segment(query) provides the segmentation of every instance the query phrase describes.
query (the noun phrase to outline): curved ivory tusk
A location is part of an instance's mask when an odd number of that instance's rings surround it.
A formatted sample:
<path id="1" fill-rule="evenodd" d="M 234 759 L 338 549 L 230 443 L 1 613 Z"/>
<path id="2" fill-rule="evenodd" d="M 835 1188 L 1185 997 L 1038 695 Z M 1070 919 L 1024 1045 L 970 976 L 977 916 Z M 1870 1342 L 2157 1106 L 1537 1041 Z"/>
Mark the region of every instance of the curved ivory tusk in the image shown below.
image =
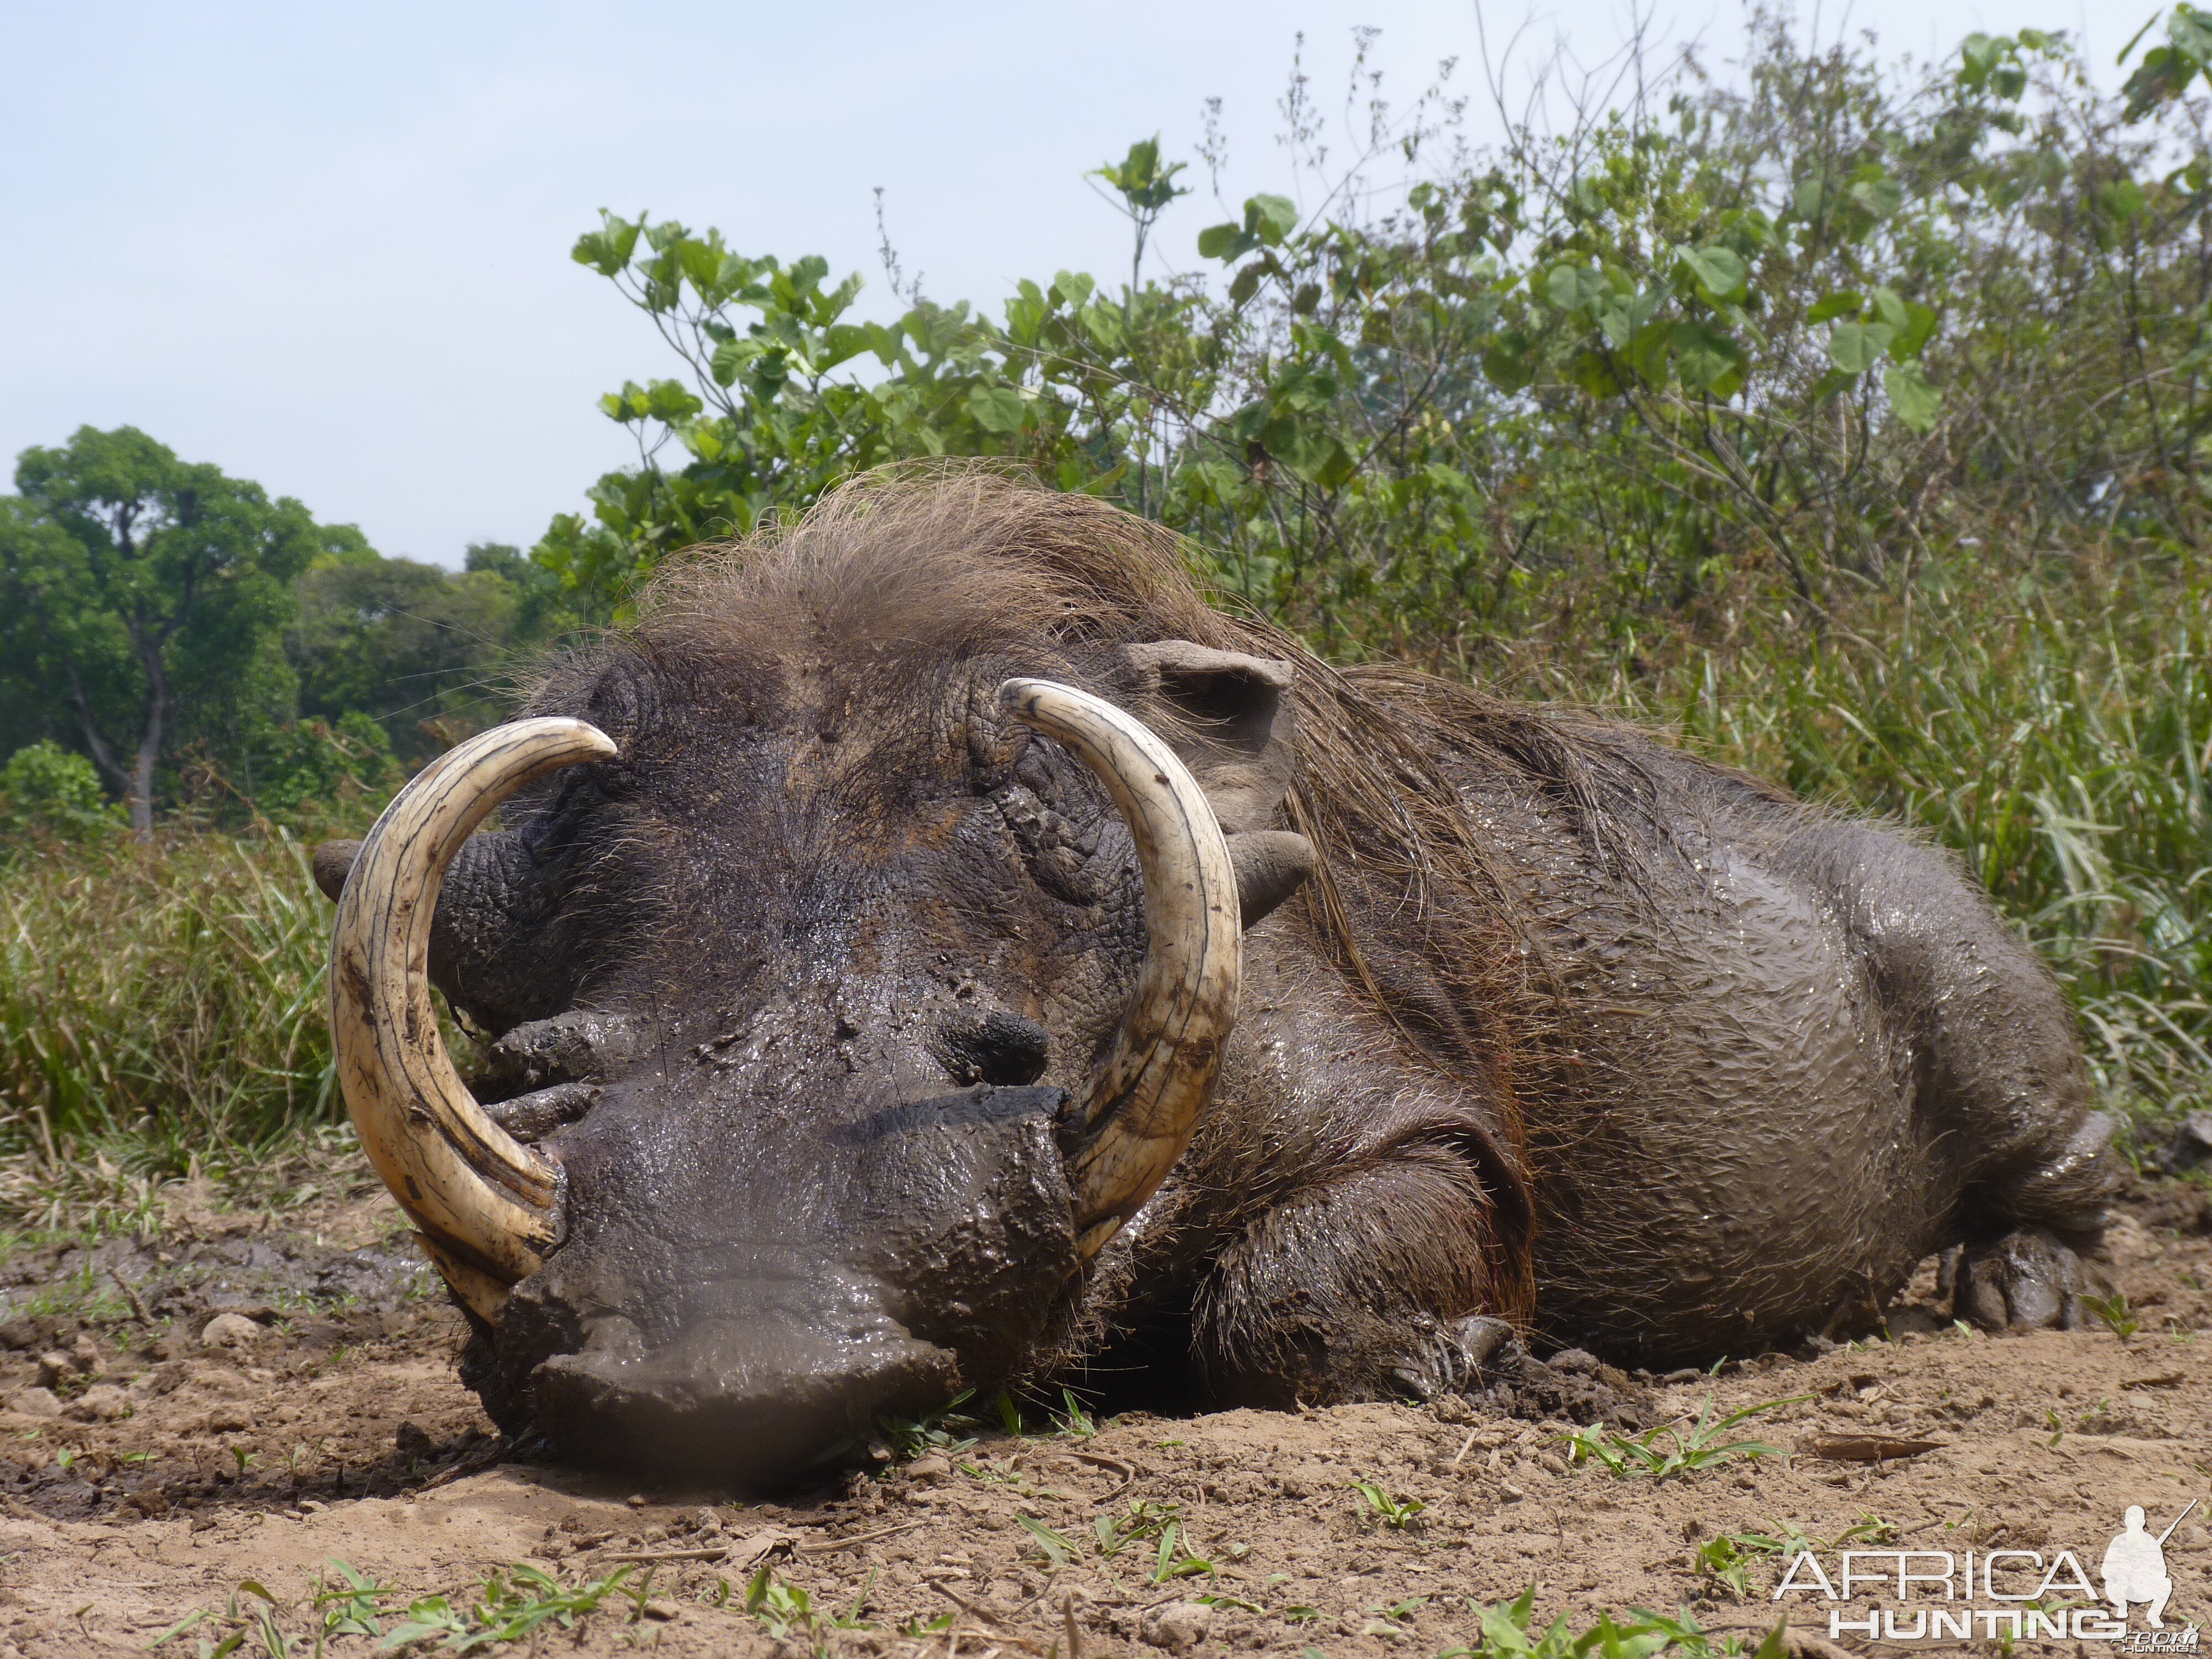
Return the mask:
<path id="1" fill-rule="evenodd" d="M 1087 1261 L 1148 1200 L 1186 1147 L 1211 1096 L 1223 1045 L 1237 1018 L 1241 968 L 1241 921 L 1237 881 L 1224 836 L 1201 788 L 1169 748 L 1137 718 L 1103 699 L 1053 682 L 1016 678 L 1000 687 L 1000 704 L 1017 718 L 1063 744 L 1099 777 L 1131 830 L 1143 878 L 1148 946 L 1140 975 L 1111 1049 L 1092 1076 L 1080 1108 L 1085 1139 L 1069 1161 L 1079 1253 Z"/>
<path id="2" fill-rule="evenodd" d="M 616 755 L 617 744 L 592 725 L 571 718 L 538 718 L 508 723 L 465 741 L 425 768 L 387 806 L 359 849 L 340 896 L 331 940 L 331 1020 L 337 1073 L 354 1124 L 374 1169 L 424 1236 L 431 1256 L 460 1297 L 487 1319 L 495 1315 L 507 1286 L 534 1270 L 556 1239 L 557 1174 L 545 1159 L 519 1144 L 483 1110 L 457 1073 L 441 1040 L 427 975 L 432 920 L 444 872 L 466 837 L 501 800 L 526 782 L 557 768 Z"/>

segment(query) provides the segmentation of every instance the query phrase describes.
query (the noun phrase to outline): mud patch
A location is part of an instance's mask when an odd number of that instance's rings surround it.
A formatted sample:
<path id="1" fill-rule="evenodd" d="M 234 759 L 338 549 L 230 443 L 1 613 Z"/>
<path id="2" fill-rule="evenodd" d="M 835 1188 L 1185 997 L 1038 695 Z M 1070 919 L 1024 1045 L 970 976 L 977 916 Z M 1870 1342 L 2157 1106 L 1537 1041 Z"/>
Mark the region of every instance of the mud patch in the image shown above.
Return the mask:
<path id="1" fill-rule="evenodd" d="M 326 1633 L 328 1652 L 372 1652 L 417 1597 L 444 1596 L 449 1620 L 480 1625 L 488 1573 L 507 1599 L 484 1615 L 524 1620 L 554 1607 L 550 1589 L 621 1582 L 564 1630 L 555 1616 L 518 1635 L 552 1650 L 882 1654 L 915 1659 L 1067 1654 L 1071 1622 L 1082 1652 L 1434 1654 L 1480 1642 L 1474 1605 L 1502 1603 L 1534 1584 L 1539 1613 L 1589 1624 L 1602 1608 L 1688 1609 L 1716 1641 L 1752 1644 L 1771 1620 L 1779 1559 L 1753 1540 L 1786 1537 L 1936 1548 L 2072 1549 L 2094 1568 L 2129 1503 L 2165 1517 L 2212 1492 L 2212 1369 L 2198 1333 L 2212 1314 L 2212 1243 L 2203 1190 L 2175 1182 L 2140 1192 L 2115 1237 L 2117 1283 L 2138 1327 L 1996 1340 L 1953 1330 L 1930 1304 L 1933 1264 L 1891 1318 L 1892 1340 L 1725 1365 L 1717 1376 L 1627 1376 L 1575 1359 L 1503 1378 L 1497 1396 L 1304 1412 L 1059 1422 L 1020 1437 L 951 1423 L 920 1430 L 904 1462 L 775 1504 L 511 1462 L 452 1370 L 462 1329 L 380 1200 L 255 1226 L 25 1251 L 1 1264 L 0 1659 L 138 1649 L 197 1613 L 165 1653 L 248 1629 L 246 1647 Z M 1765 1405 L 1728 1435 L 1765 1439 L 1790 1455 L 1729 1459 L 1666 1479 L 1617 1479 L 1568 1440 L 1657 1430 L 1656 1447 L 1678 1447 L 1709 1401 L 1714 1415 Z M 2203 1503 L 2166 1546 L 2176 1593 L 2167 1623 L 2212 1620 L 2212 1538 Z M 340 1580 L 340 1561 L 381 1593 L 313 1600 Z"/>

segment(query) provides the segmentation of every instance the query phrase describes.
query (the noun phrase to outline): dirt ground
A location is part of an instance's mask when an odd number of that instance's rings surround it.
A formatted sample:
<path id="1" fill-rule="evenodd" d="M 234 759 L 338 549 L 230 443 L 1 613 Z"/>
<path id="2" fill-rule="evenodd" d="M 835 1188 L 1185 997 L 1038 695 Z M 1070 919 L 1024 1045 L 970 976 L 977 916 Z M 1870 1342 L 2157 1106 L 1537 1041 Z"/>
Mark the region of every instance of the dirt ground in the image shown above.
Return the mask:
<path id="1" fill-rule="evenodd" d="M 517 1626 L 550 1612 L 548 1583 L 511 1576 L 520 1562 L 572 1592 L 629 1570 L 573 1626 L 538 1622 L 514 1651 L 873 1654 L 908 1659 L 1071 1658 L 1144 1651 L 1434 1655 L 1481 1644 L 1480 1608 L 1534 1589 L 1539 1625 L 1564 1612 L 1579 1630 L 1606 1609 L 1690 1610 L 1717 1649 L 1757 1644 L 1792 1535 L 1840 1548 L 2073 1550 L 2093 1574 L 2128 1504 L 2144 1505 L 2154 1532 L 2212 1488 L 2212 1206 L 2203 1188 L 2164 1181 L 2139 1189 L 2115 1236 L 2118 1282 L 2141 1326 L 1996 1340 L 1953 1328 L 1931 1309 L 1932 1264 L 1890 1318 L 1891 1340 L 1724 1364 L 1716 1376 L 1607 1377 L 1650 1425 L 1799 1397 L 1712 1438 L 1762 1437 L 1787 1455 L 1728 1457 L 1671 1478 L 1618 1478 L 1595 1459 L 1568 1460 L 1571 1422 L 1507 1414 L 1484 1402 L 1088 1421 L 920 1426 L 880 1469 L 776 1504 L 512 1462 L 451 1370 L 459 1326 L 381 1195 L 269 1218 L 188 1212 L 156 1239 L 24 1249 L 0 1264 L 0 1659 L 143 1650 L 184 1620 L 163 1653 L 327 1651 L 371 1652 L 425 1596 L 426 1647 L 497 1622 L 483 1580 L 497 1573 Z M 2212 1622 L 2212 1503 L 2201 1502 L 2167 1539 L 2171 1628 Z M 1792 1594 L 1797 1626 L 1827 1634 L 1826 1604 Z M 349 1601 L 317 1593 L 345 1583 L 340 1562 L 380 1588 Z M 1921 1651 L 2000 1650 L 1988 1641 L 1917 1644 Z M 2073 1641 L 2022 1651 L 2093 1651 Z"/>

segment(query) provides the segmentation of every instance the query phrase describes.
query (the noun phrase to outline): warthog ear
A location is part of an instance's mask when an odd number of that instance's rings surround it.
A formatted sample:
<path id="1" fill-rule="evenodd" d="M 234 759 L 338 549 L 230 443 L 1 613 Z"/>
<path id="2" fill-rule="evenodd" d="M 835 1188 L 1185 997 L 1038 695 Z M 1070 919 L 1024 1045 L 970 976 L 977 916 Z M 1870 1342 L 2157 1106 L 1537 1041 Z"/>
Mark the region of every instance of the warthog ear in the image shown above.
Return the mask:
<path id="1" fill-rule="evenodd" d="M 1232 834 L 1269 828 L 1291 781 L 1291 706 L 1285 696 L 1296 678 L 1290 663 L 1211 648 L 1177 640 L 1126 645 L 1116 653 L 1116 678 L 1139 714 L 1162 733 L 1201 785 L 1224 833 Z"/>
<path id="2" fill-rule="evenodd" d="M 1296 678 L 1290 663 L 1172 640 L 1125 645 L 1116 653 L 1116 678 L 1139 714 L 1167 739 L 1202 787 L 1226 836 L 1238 881 L 1243 924 L 1251 927 L 1297 890 L 1314 868 L 1314 851 L 1301 836 L 1272 828 L 1291 781 L 1294 710 L 1285 694 Z"/>

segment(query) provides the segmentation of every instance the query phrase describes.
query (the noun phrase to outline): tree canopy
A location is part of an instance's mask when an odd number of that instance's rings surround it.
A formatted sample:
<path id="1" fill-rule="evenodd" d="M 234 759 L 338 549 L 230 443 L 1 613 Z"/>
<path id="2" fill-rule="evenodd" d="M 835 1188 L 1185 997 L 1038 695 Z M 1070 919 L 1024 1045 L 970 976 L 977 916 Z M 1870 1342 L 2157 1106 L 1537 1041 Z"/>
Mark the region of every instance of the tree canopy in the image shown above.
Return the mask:
<path id="1" fill-rule="evenodd" d="M 106 433 L 82 428 L 64 447 L 26 450 L 15 468 L 20 500 L 9 514 L 15 532 L 6 566 L 13 601 L 8 650 L 14 675 L 58 702 L 99 771 L 125 798 L 134 830 L 143 836 L 151 829 L 155 769 L 185 720 L 222 720 L 277 691 L 289 673 L 273 645 L 290 605 L 289 584 L 319 550 L 318 529 L 304 507 L 206 465 L 190 465 L 143 433 L 128 427 Z"/>
<path id="2" fill-rule="evenodd" d="M 295 811 L 319 799 L 392 787 L 400 759 L 422 760 L 500 716 L 504 672 L 517 651 L 558 624 L 553 580 L 511 547 L 472 548 L 465 573 L 380 556 L 355 526 L 319 525 L 303 505 L 204 464 L 189 464 L 146 434 L 127 427 L 107 432 L 82 428 L 64 447 L 29 448 L 17 460 L 17 495 L 0 497 L 0 753 L 26 757 L 9 797 L 64 803 L 16 819 L 80 830 L 97 822 L 81 811 L 82 776 L 95 777 L 122 799 L 135 833 L 150 833 L 157 800 L 200 797 L 213 812 Z M 57 739 L 85 758 L 87 772 L 58 771 Z"/>

